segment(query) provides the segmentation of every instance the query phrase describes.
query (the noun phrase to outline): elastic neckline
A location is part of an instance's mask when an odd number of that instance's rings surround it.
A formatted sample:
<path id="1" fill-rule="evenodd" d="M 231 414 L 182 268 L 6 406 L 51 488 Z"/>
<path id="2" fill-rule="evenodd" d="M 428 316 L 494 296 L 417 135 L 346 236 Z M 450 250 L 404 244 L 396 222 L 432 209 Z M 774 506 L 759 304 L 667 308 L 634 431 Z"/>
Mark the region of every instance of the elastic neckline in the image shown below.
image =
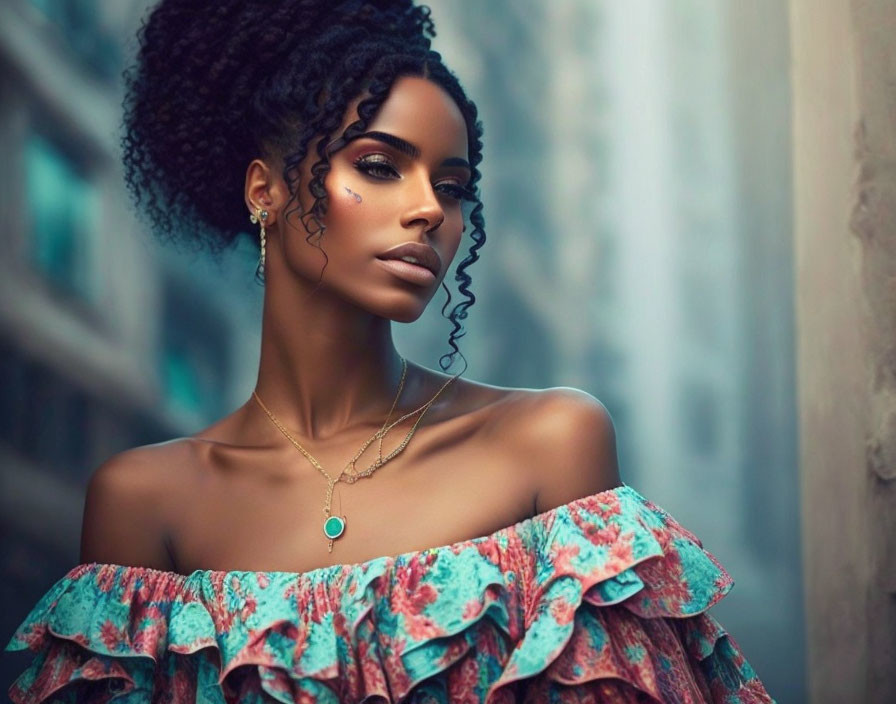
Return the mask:
<path id="1" fill-rule="evenodd" d="M 85 563 L 73 569 L 73 571 L 107 567 L 129 570 L 142 574 L 155 574 L 177 580 L 185 580 L 224 578 L 231 576 L 264 574 L 272 577 L 277 576 L 311 577 L 330 572 L 340 572 L 365 568 L 382 561 L 393 562 L 407 562 L 417 556 L 427 556 L 446 551 L 457 552 L 458 548 L 496 539 L 507 533 L 523 530 L 530 524 L 536 522 L 550 523 L 559 511 L 569 510 L 599 502 L 602 497 L 613 494 L 638 493 L 628 485 L 623 484 L 613 488 L 578 498 L 497 530 L 489 534 L 422 549 L 409 551 L 395 555 L 385 555 L 354 563 L 343 563 L 323 566 L 302 572 L 285 571 L 197 569 L 188 574 L 147 567 L 122 565 L 111 563 Z"/>

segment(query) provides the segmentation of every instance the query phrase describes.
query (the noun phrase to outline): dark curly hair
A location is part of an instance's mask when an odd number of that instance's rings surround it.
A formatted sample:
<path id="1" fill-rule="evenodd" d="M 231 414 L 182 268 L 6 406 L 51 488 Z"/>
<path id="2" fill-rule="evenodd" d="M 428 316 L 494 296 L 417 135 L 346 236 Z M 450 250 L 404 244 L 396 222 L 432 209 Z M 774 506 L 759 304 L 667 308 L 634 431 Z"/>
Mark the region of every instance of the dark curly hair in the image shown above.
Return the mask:
<path id="1" fill-rule="evenodd" d="M 475 301 L 467 268 L 477 260 L 486 236 L 478 187 L 482 129 L 476 108 L 430 43 L 435 34 L 429 8 L 405 0 L 161 0 L 138 31 L 139 49 L 136 64 L 125 72 L 124 134 L 122 142 L 126 184 L 156 233 L 163 239 L 202 245 L 217 253 L 248 232 L 243 192 L 245 168 L 253 158 L 276 155 L 283 159 L 283 177 L 296 204 L 287 216 L 302 209 L 296 200 L 300 186 L 299 167 L 315 137 L 320 139 L 307 188 L 314 201 L 307 212 L 299 212 L 310 242 L 319 248 L 328 203 L 323 181 L 329 171 L 328 154 L 364 132 L 399 76 L 422 76 L 438 84 L 454 99 L 465 119 L 472 176 L 469 187 L 473 204 L 470 216 L 472 244 L 454 275 L 463 299 L 445 316 L 452 299 L 449 287 L 442 314 L 453 323 L 448 342 L 451 350 L 439 359 L 444 371 L 453 364 L 469 308 Z M 357 120 L 337 135 L 349 103 L 363 94 Z"/>

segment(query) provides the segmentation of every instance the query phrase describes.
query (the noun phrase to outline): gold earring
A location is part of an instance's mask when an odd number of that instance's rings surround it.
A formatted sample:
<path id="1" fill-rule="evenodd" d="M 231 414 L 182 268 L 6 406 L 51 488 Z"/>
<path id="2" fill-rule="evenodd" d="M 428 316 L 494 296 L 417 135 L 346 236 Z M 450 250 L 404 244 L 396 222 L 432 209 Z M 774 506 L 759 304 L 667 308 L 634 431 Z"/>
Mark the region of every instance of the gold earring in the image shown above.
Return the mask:
<path id="1" fill-rule="evenodd" d="M 254 224 L 260 223 L 260 231 L 259 235 L 260 243 L 260 248 L 259 263 L 257 269 L 263 279 L 264 274 L 265 260 L 265 250 L 266 240 L 265 221 L 269 215 L 268 211 L 258 208 L 255 214 L 250 214 L 250 221 Z"/>

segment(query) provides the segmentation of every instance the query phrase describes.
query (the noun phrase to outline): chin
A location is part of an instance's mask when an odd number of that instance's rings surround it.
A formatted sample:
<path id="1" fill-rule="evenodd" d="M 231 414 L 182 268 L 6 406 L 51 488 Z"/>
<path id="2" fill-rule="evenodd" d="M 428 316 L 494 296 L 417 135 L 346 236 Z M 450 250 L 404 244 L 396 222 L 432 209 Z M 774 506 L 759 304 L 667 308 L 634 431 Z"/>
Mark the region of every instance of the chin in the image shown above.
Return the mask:
<path id="1" fill-rule="evenodd" d="M 396 295 L 389 295 L 386 300 L 377 301 L 375 305 L 370 305 L 367 309 L 382 317 L 400 323 L 411 323 L 420 318 L 431 300 L 432 294 L 428 294 L 425 298 L 403 291 Z"/>
<path id="2" fill-rule="evenodd" d="M 350 278 L 346 281 L 327 280 L 326 275 L 321 283 L 317 278 L 304 277 L 311 287 L 328 294 L 372 315 L 397 322 L 410 323 L 420 318 L 432 300 L 442 280 L 429 287 L 421 287 L 406 285 L 384 285 L 379 281 L 366 280 L 361 277 Z"/>
<path id="3" fill-rule="evenodd" d="M 393 308 L 381 316 L 399 323 L 412 323 L 419 319 L 427 306 L 423 305 L 407 306 Z"/>

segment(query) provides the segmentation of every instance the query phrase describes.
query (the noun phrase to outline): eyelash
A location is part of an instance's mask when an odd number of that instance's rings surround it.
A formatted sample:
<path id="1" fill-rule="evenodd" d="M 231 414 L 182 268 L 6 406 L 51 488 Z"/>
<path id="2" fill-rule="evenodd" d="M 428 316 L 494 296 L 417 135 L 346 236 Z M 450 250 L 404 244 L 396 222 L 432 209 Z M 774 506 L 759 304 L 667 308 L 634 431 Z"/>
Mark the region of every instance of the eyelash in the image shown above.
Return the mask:
<path id="1" fill-rule="evenodd" d="M 370 155 L 355 159 L 354 167 L 363 173 L 376 179 L 383 180 L 399 176 L 396 167 L 380 156 L 373 161 Z M 434 186 L 438 192 L 458 201 L 467 200 L 475 200 L 475 197 L 471 191 L 454 183 L 441 183 Z"/>

